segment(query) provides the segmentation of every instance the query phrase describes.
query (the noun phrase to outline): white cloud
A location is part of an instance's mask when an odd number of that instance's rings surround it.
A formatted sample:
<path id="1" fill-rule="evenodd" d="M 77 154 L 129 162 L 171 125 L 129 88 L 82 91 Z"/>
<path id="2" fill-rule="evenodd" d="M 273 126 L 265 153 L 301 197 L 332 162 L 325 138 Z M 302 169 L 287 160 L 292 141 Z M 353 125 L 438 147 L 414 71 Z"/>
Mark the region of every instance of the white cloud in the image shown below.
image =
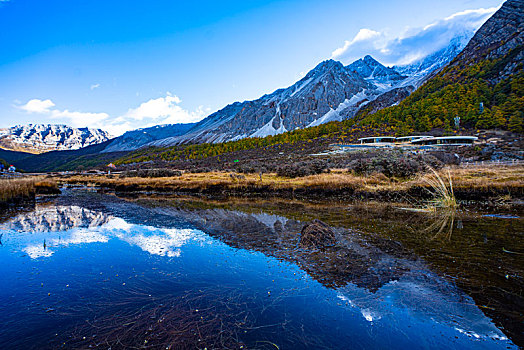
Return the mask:
<path id="1" fill-rule="evenodd" d="M 467 37 L 471 36 L 498 8 L 467 10 L 456 13 L 422 28 L 409 28 L 398 36 L 392 36 L 386 31 L 381 32 L 364 28 L 360 30 L 352 40 L 346 40 L 343 46 L 332 51 L 332 57 L 348 64 L 368 54 L 384 64 L 389 65 L 408 64 L 439 50 L 447 46 L 453 38 L 461 35 Z"/>
<path id="2" fill-rule="evenodd" d="M 63 110 L 61 110 L 54 108 L 56 104 L 49 99 L 44 100 L 32 99 L 25 104 L 16 106 L 18 108 L 28 113 L 42 114 L 52 119 L 67 119 L 69 124 L 74 127 L 100 127 L 101 122 L 109 118 L 108 113 L 97 113 Z"/>
<path id="3" fill-rule="evenodd" d="M 142 103 L 137 108 L 131 108 L 124 114 L 111 120 L 105 124 L 104 129 L 115 135 L 119 135 L 129 130 L 163 124 L 192 123 L 200 120 L 210 111 L 200 106 L 195 111 L 188 111 L 180 106 L 181 99 L 177 96 L 167 92 L 166 96 L 152 99 Z"/>
<path id="4" fill-rule="evenodd" d="M 157 119 L 163 117 L 168 117 L 174 115 L 180 114 L 185 112 L 178 104 L 182 101 L 176 95 L 172 95 L 168 92 L 165 97 L 161 97 L 156 99 L 151 99 L 141 104 L 136 108 L 129 109 L 127 113 L 124 116 L 124 117 L 136 120 L 151 119 Z"/>
<path id="5" fill-rule="evenodd" d="M 109 115 L 106 113 L 97 113 L 83 112 L 64 110 L 62 111 L 54 109 L 56 110 L 51 111 L 51 118 L 56 119 L 69 119 L 69 124 L 74 127 L 86 127 L 86 126 L 98 128 L 102 126 L 101 122 L 109 118 Z"/>
<path id="6" fill-rule="evenodd" d="M 142 125 L 148 123 L 144 126 L 150 126 L 158 124 L 192 123 L 201 120 L 207 111 L 201 106 L 194 111 L 189 111 L 181 107 L 180 104 L 183 101 L 177 96 L 167 92 L 165 97 L 153 98 L 148 101 L 144 102 L 135 108 L 131 108 L 123 115 L 115 119 L 115 123 L 122 123 L 135 124 L 140 121 Z"/>
<path id="7" fill-rule="evenodd" d="M 136 108 L 131 108 L 124 114 L 117 117 L 111 117 L 108 113 L 102 112 L 87 112 L 64 110 L 53 108 L 56 105 L 49 99 L 45 100 L 33 99 L 23 105 L 16 105 L 16 107 L 28 113 L 37 113 L 54 120 L 60 120 L 65 123 L 74 127 L 84 127 L 99 128 L 109 132 L 112 135 L 118 136 L 127 131 L 139 128 L 148 127 L 161 124 L 170 124 L 195 122 L 201 120 L 210 111 L 200 106 L 195 111 L 188 111 L 180 106 L 181 99 L 167 91 L 166 96 L 148 100 L 142 103 Z"/>
<path id="8" fill-rule="evenodd" d="M 456 13 L 449 16 L 444 19 L 445 21 L 449 21 L 454 19 L 458 17 L 471 15 L 475 16 L 480 15 L 486 15 L 490 16 L 502 6 L 497 6 L 499 7 L 495 7 L 486 9 L 482 8 L 476 9 L 466 10 L 459 12 Z M 479 26 L 484 22 L 486 21 L 484 20 Z"/>
<path id="9" fill-rule="evenodd" d="M 93 83 L 90 87 L 90 90 L 92 90 L 96 89 L 100 87 L 100 84 L 98 83 L 94 84 Z"/>
<path id="10" fill-rule="evenodd" d="M 22 105 L 16 107 L 30 113 L 48 113 L 50 112 L 50 108 L 54 107 L 56 105 L 49 99 L 43 100 L 37 99 L 33 99 Z"/>

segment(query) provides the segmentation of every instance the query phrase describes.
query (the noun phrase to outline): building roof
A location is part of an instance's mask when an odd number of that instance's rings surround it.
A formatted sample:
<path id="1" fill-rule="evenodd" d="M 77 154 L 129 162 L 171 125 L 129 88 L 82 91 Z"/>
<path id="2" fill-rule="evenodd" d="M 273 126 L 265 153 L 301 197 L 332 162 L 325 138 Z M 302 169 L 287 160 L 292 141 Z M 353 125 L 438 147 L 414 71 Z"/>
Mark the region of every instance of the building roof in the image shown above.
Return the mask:
<path id="1" fill-rule="evenodd" d="M 478 139 L 478 137 L 474 136 L 444 136 L 442 137 L 424 138 L 412 140 L 411 142 L 415 144 L 420 143 L 431 141 L 448 140 L 455 140 L 474 141 Z"/>
<path id="2" fill-rule="evenodd" d="M 428 138 L 433 138 L 433 136 L 427 135 L 411 135 L 413 136 L 408 136 L 396 137 L 397 140 L 410 139 Z"/>
<path id="3" fill-rule="evenodd" d="M 377 139 L 395 139 L 395 137 L 391 136 L 376 136 L 374 137 L 369 137 L 359 138 L 358 141 L 362 140 Z"/>

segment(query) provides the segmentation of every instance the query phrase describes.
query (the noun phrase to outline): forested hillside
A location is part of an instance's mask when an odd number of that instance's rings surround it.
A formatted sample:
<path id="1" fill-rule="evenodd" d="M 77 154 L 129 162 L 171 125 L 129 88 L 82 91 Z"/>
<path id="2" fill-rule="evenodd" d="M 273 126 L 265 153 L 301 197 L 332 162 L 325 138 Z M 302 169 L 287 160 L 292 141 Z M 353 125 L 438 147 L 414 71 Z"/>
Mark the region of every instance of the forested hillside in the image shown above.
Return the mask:
<path id="1" fill-rule="evenodd" d="M 449 131 L 455 126 L 454 117 L 460 117 L 461 126 L 471 129 L 484 129 L 497 128 L 519 132 L 523 132 L 524 106 L 524 49 L 524 0 L 508 0 L 502 6 L 475 34 L 462 52 L 440 72 L 398 105 L 380 111 L 374 114 L 364 110 L 360 117 L 363 123 L 373 126 L 384 125 L 393 126 L 401 135 L 416 131 L 425 131 L 435 128 L 443 128 Z"/>
<path id="2" fill-rule="evenodd" d="M 398 134 L 406 134 L 416 131 L 428 131 L 434 128 L 443 128 L 449 131 L 453 130 L 455 117 L 460 117 L 461 126 L 470 129 L 484 129 L 497 128 L 519 132 L 523 132 L 524 106 L 524 74 L 522 70 L 522 62 L 518 68 L 520 72 L 505 78 L 495 84 L 490 81 L 497 76 L 501 68 L 509 61 L 520 54 L 522 50 L 520 46 L 501 58 L 482 61 L 464 68 L 457 66 L 449 66 L 429 81 L 398 105 L 387 108 L 372 114 L 366 114 L 365 110 L 361 116 L 362 123 L 373 127 L 387 125 L 394 127 Z"/>

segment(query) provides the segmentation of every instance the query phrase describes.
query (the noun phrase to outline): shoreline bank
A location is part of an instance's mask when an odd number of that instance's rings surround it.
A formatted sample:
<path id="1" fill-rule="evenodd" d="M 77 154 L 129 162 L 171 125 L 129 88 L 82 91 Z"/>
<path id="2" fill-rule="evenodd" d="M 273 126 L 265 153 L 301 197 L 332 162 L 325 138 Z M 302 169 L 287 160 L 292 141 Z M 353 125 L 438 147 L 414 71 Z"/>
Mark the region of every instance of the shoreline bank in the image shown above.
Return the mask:
<path id="1" fill-rule="evenodd" d="M 221 198 L 230 197 L 259 198 L 279 197 L 310 200 L 327 199 L 336 201 L 351 200 L 371 200 L 401 202 L 416 202 L 431 200 L 434 196 L 434 191 L 427 181 L 432 174 L 422 174 L 410 179 L 388 178 L 380 174 L 359 176 L 340 169 L 327 173 L 296 178 L 280 177 L 273 173 L 265 174 L 242 174 L 224 172 L 194 173 L 185 173 L 180 176 L 155 178 L 121 177 L 113 175 L 71 175 L 53 176 L 52 179 L 62 185 L 78 185 L 91 186 L 120 193 L 154 193 L 217 197 Z M 452 167 L 440 170 L 438 174 L 447 184 L 449 172 L 455 196 L 458 201 L 474 201 L 521 202 L 524 198 L 524 165 L 487 165 L 472 167 Z"/>

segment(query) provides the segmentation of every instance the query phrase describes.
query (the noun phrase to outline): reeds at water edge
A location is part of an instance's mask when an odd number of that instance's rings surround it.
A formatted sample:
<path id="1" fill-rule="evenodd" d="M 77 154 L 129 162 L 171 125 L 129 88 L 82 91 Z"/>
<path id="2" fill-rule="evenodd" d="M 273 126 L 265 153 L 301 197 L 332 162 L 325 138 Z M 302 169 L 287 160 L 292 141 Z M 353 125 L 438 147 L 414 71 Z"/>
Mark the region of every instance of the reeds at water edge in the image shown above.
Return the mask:
<path id="1" fill-rule="evenodd" d="M 433 168 L 429 167 L 431 174 L 423 177 L 424 182 L 425 182 L 431 187 L 428 190 L 432 195 L 433 198 L 428 202 L 428 208 L 435 209 L 456 209 L 458 205 L 453 189 L 453 185 L 449 168 L 447 171 L 447 181 L 444 180 Z"/>

